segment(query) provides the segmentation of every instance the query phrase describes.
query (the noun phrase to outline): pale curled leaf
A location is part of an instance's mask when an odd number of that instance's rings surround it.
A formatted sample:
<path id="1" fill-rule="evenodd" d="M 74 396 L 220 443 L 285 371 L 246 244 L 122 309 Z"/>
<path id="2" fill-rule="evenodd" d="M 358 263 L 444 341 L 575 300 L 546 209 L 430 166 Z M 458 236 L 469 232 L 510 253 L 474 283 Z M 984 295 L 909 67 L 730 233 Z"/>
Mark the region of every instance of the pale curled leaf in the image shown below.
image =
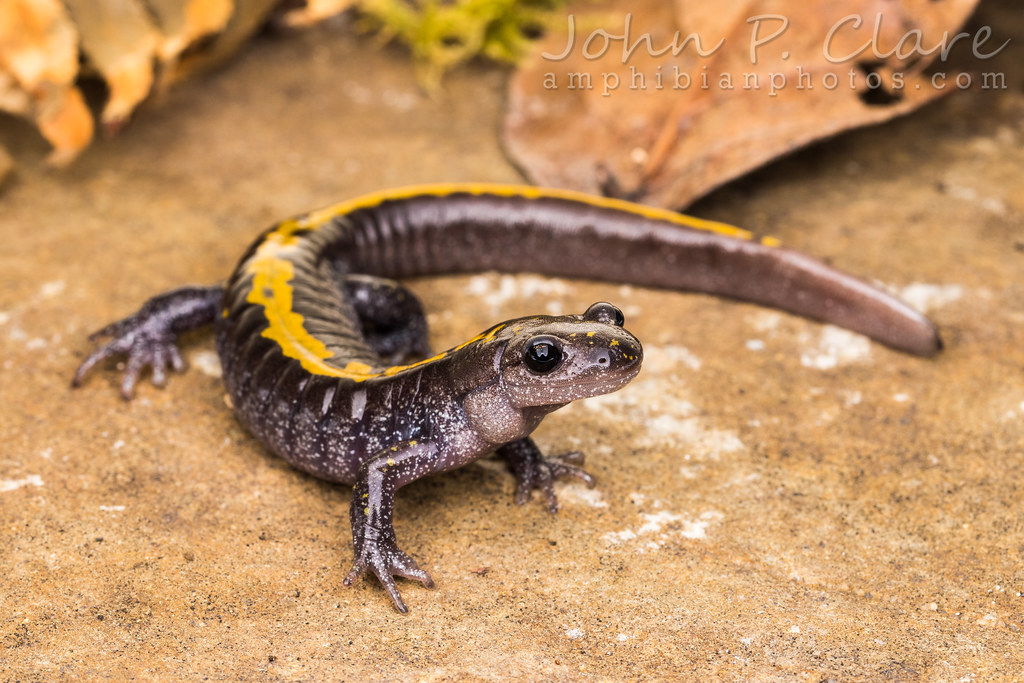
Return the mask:
<path id="1" fill-rule="evenodd" d="M 892 118 L 950 91 L 934 87 L 920 72 L 938 53 L 924 55 L 910 49 L 914 41 L 904 40 L 905 55 L 877 55 L 864 47 L 879 15 L 877 46 L 891 47 L 920 30 L 923 43 L 931 47 L 966 18 L 978 0 L 906 0 L 900 4 L 885 0 L 785 0 L 721 4 L 689 0 L 612 0 L 574 12 L 576 42 L 570 45 L 567 21 L 562 32 L 544 39 L 531 62 L 521 67 L 511 79 L 505 129 L 506 149 L 529 177 L 538 184 L 617 194 L 655 205 L 682 207 L 718 185 L 812 141 L 852 128 Z M 883 84 L 880 89 L 868 89 L 868 78 Z M 857 14 L 864 20 L 855 28 L 849 16 Z"/>
<path id="2" fill-rule="evenodd" d="M 56 165 L 66 164 L 92 140 L 93 122 L 82 96 L 74 84 L 78 69 L 78 35 L 65 10 L 58 0 L 4 0 L 0 5 L 0 108 L 33 120 L 41 133 L 55 148 L 48 161 Z"/>
<path id="3" fill-rule="evenodd" d="M 102 120 L 108 127 L 116 127 L 122 124 L 140 102 L 148 96 L 153 83 L 153 66 L 161 37 L 146 8 L 135 0 L 64 0 L 80 33 L 82 49 L 91 65 L 105 80 L 109 89 L 109 97 L 102 113 Z"/>

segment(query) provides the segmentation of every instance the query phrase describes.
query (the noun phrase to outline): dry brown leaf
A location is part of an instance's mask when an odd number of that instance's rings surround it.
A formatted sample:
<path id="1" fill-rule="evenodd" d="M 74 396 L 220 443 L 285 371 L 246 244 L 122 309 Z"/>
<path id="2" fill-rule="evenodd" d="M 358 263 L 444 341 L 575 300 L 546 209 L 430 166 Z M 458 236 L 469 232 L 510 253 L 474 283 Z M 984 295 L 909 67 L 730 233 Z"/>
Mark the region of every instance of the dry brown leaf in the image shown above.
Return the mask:
<path id="1" fill-rule="evenodd" d="M 135 0 L 64 0 L 80 34 L 81 46 L 92 67 L 96 69 L 109 86 L 109 96 L 101 116 L 103 123 L 109 128 L 115 129 L 124 123 L 135 108 L 149 93 L 153 83 L 153 65 L 161 38 L 146 8 Z"/>
<path id="2" fill-rule="evenodd" d="M 233 9 L 233 13 L 225 26 L 209 43 L 205 44 L 203 50 L 184 55 L 174 73 L 171 80 L 179 80 L 219 64 L 236 52 L 267 20 L 281 0 L 238 0 Z"/>
<path id="3" fill-rule="evenodd" d="M 506 146 L 511 156 L 537 184 L 616 194 L 660 206 L 682 207 L 722 183 L 808 143 L 851 128 L 893 118 L 950 91 L 934 87 L 921 71 L 938 54 L 912 50 L 919 31 L 923 48 L 931 48 L 966 19 L 978 0 L 765 0 L 723 4 L 697 0 L 612 0 L 574 11 L 576 44 L 569 45 L 569 21 L 561 33 L 547 36 L 531 62 L 518 70 L 512 79 L 505 128 Z M 875 32 L 876 17 L 881 17 L 874 46 L 881 55 L 861 50 Z M 850 15 L 860 15 L 864 21 L 856 26 Z M 887 54 L 898 45 L 902 54 Z"/>
<path id="4" fill-rule="evenodd" d="M 199 39 L 222 30 L 229 20 L 234 6 L 232 0 L 146 0 L 146 4 L 152 12 L 161 34 L 161 40 L 157 50 L 158 58 L 166 65 L 172 64 L 185 49 Z"/>
<path id="5" fill-rule="evenodd" d="M 56 0 L 6 0 L 0 3 L 0 75 L 0 108 L 34 120 L 38 129 L 55 148 L 48 161 L 56 165 L 66 164 L 91 141 L 93 134 L 93 120 L 80 93 L 73 83 L 78 70 L 78 36 L 63 6 Z"/>

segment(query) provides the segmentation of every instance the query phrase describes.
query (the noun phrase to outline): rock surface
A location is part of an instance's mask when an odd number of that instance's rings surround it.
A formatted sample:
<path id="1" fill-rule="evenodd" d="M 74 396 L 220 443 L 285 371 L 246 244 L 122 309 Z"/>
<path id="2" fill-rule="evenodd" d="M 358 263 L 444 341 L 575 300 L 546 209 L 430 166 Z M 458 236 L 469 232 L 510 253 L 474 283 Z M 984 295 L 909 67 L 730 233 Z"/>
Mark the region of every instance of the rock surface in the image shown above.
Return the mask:
<path id="1" fill-rule="evenodd" d="M 298 473 L 263 450 L 235 421 L 226 405 L 210 336 L 192 335 L 184 347 L 192 368 L 162 391 L 143 383 L 134 402 L 121 402 L 112 365 L 72 392 L 68 378 L 89 347 L 86 334 L 173 285 L 220 281 L 258 230 L 283 217 L 380 187 L 440 180 L 518 181 L 496 142 L 505 74 L 482 69 L 457 72 L 433 100 L 418 91 L 404 56 L 325 29 L 260 41 L 230 68 L 174 89 L 119 137 L 96 145 L 67 173 L 37 172 L 46 146 L 10 120 L 0 122 L 0 139 L 20 160 L 18 175 L 0 198 L 0 439 L 0 573 L 0 663 L 11 680 L 177 678 L 396 680 L 714 677 L 745 679 L 995 679 L 1021 674 L 1024 603 L 1024 145 L 1024 21 L 1013 1 L 984 2 L 974 25 L 992 25 L 1014 42 L 984 67 L 1006 73 L 1007 89 L 960 93 L 909 118 L 842 137 L 783 160 L 704 199 L 692 213 L 743 225 L 891 287 L 928 312 L 943 330 L 948 349 L 933 361 L 904 356 L 837 330 L 756 307 L 699 296 L 523 276 L 480 275 L 413 282 L 427 305 L 437 347 L 459 342 L 499 319 L 533 312 L 577 311 L 602 298 L 618 303 L 648 352 L 644 372 L 627 390 L 555 413 L 537 435 L 548 451 L 584 450 L 599 488 L 560 487 L 561 512 L 512 504 L 512 478 L 491 460 L 404 489 L 396 512 L 399 538 L 439 583 L 434 592 L 403 582 L 410 615 L 397 616 L 374 580 L 342 587 L 351 554 L 347 491 Z"/>

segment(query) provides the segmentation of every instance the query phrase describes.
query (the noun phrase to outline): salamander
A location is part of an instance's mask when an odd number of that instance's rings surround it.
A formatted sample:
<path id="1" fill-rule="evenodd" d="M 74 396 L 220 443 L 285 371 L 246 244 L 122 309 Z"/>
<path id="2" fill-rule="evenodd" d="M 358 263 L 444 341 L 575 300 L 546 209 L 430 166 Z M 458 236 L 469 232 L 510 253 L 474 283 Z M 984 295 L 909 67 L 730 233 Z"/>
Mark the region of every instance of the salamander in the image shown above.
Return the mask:
<path id="1" fill-rule="evenodd" d="M 127 356 L 120 392 L 128 400 L 144 368 L 150 367 L 154 384 L 164 385 L 167 369 L 181 370 L 184 364 L 175 342 L 182 332 L 213 323 L 226 388 L 239 421 L 273 452 L 314 477 L 354 485 L 350 513 L 355 558 L 345 586 L 372 570 L 400 612 L 407 611 L 394 579 L 402 576 L 432 587 L 432 578 L 398 545 L 392 523 L 396 490 L 424 476 L 457 468 L 493 451 L 506 460 L 516 479 L 516 502 L 523 503 L 539 488 L 551 512 L 558 508 L 552 481 L 568 476 L 593 484 L 579 453 L 545 457 L 529 436 L 546 415 L 572 401 L 617 390 L 637 375 L 642 362 L 642 344 L 625 329 L 622 312 L 610 303 L 596 303 L 579 315 L 537 315 L 501 322 L 448 351 L 431 353 L 422 304 L 397 278 L 485 270 L 522 271 L 710 293 L 758 303 L 849 328 L 899 350 L 928 356 L 942 348 L 937 329 L 923 315 L 872 285 L 741 229 L 664 210 L 566 191 L 515 186 L 455 184 L 382 191 L 274 224 L 250 246 L 224 285 L 181 288 L 151 299 L 136 313 L 94 334 L 112 338 L 85 358 L 73 378 L 76 387 L 99 362 L 116 355 Z"/>

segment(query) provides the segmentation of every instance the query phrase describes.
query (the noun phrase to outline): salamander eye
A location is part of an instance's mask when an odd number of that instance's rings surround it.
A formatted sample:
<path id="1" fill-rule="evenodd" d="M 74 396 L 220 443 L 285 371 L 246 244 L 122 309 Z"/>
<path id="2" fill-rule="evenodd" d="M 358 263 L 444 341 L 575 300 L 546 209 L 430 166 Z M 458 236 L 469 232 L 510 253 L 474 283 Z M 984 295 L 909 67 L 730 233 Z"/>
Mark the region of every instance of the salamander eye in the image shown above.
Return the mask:
<path id="1" fill-rule="evenodd" d="M 612 304 L 605 302 L 599 302 L 590 306 L 584 314 L 584 320 L 590 322 L 599 322 L 612 324 L 618 327 L 623 327 L 624 323 L 624 316 L 621 310 Z"/>
<path id="2" fill-rule="evenodd" d="M 552 371 L 562 360 L 563 355 L 555 339 L 545 336 L 530 339 L 523 353 L 523 360 L 525 364 L 531 371 L 542 374 Z"/>

